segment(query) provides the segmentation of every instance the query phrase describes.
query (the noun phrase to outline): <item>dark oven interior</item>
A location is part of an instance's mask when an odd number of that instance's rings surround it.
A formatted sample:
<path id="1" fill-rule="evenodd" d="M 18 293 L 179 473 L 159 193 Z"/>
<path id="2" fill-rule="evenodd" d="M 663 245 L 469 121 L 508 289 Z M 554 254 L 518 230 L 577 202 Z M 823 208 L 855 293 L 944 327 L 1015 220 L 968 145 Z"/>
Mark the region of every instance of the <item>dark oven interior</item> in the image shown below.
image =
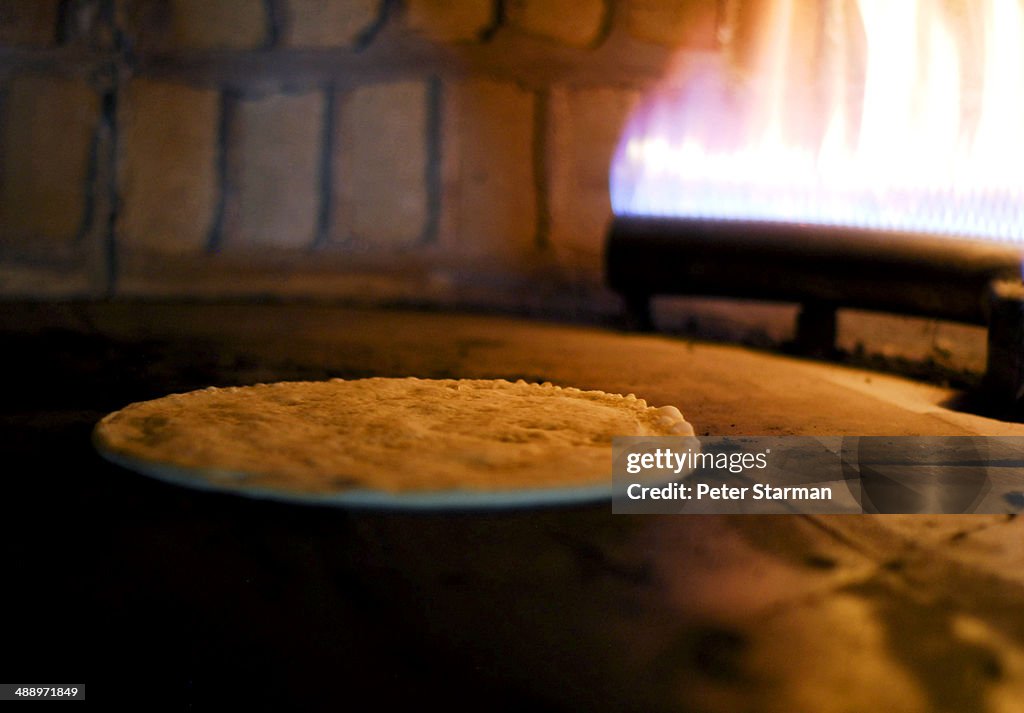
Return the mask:
<path id="1" fill-rule="evenodd" d="M 1003 710 L 1019 698 L 1024 650 L 1017 497 L 1002 515 L 754 516 L 613 516 L 607 507 L 529 508 L 501 512 L 399 513 L 303 506 L 192 491 L 152 481 L 99 459 L 89 439 L 97 420 L 129 403 L 204 387 L 369 376 L 517 379 L 641 396 L 653 405 L 676 404 L 701 435 L 908 436 L 1020 436 L 1022 314 L 1017 252 L 1012 246 L 933 241 L 906 248 L 890 233 L 844 233 L 830 251 L 792 225 L 693 223 L 676 242 L 681 223 L 613 215 L 608 176 L 624 130 L 652 89 L 679 65 L 748 67 L 761 30 L 782 6 L 822 34 L 839 4 L 802 0 L 0 0 L 0 337 L 8 381 L 2 410 L 7 486 L 2 502 L 5 632 L 0 679 L 14 683 L 78 682 L 99 710 L 120 701 L 166 710 L 333 710 L 346 706 L 403 709 L 430 701 L 458 709 L 643 710 Z"/>

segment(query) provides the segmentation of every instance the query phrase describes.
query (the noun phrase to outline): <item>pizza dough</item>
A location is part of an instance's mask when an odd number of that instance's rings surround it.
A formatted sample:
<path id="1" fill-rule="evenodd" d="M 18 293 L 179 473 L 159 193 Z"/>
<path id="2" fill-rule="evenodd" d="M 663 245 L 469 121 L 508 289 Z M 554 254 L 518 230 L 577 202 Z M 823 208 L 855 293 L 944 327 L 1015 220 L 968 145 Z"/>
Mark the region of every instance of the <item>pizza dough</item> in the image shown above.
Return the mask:
<path id="1" fill-rule="evenodd" d="M 689 436 L 694 432 L 675 407 L 650 408 L 642 399 L 579 389 L 501 380 L 440 380 L 372 378 L 318 382 L 289 382 L 242 387 L 212 388 L 133 404 L 102 419 L 93 433 L 97 448 L 108 458 L 141 470 L 169 469 L 179 476 L 235 487 L 314 494 L 367 490 L 400 493 L 455 490 L 494 491 L 609 484 L 612 436 Z"/>

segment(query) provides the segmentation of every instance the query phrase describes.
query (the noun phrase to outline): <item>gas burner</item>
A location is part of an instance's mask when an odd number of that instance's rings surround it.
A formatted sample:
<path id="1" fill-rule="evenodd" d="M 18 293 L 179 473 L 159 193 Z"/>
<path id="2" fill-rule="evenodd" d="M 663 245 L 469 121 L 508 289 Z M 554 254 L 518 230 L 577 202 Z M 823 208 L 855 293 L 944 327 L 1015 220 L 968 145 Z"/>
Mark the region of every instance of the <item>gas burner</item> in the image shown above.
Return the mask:
<path id="1" fill-rule="evenodd" d="M 607 239 L 606 274 L 609 286 L 624 297 L 633 323 L 643 329 L 652 329 L 651 298 L 658 295 L 725 296 L 801 304 L 796 327 L 796 345 L 804 354 L 821 356 L 834 351 L 837 309 L 843 307 L 915 315 L 988 326 L 988 358 L 984 383 L 993 403 L 1020 413 L 1024 400 L 1024 286 L 1021 282 L 1022 247 L 1014 244 L 855 228 L 784 223 L 645 217 L 619 217 L 614 220 Z"/>

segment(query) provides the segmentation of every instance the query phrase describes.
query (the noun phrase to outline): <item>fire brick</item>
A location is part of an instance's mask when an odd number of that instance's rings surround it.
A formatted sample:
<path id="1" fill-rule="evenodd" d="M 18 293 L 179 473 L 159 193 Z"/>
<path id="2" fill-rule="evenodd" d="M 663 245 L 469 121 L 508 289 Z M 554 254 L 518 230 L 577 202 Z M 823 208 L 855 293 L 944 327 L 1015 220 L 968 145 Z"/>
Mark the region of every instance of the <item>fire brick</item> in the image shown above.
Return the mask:
<path id="1" fill-rule="evenodd" d="M 470 80 L 446 85 L 442 137 L 442 232 L 446 241 L 461 253 L 501 257 L 525 257 L 535 246 L 537 219 L 536 182 L 533 162 L 535 102 L 533 95 L 512 84 L 486 80 Z"/>
<path id="2" fill-rule="evenodd" d="M 410 28 L 435 41 L 450 42 L 471 41 L 479 38 L 481 34 L 494 23 L 496 11 L 493 0 L 460 0 L 454 3 L 443 0 L 406 0 L 406 22 Z"/>
<path id="3" fill-rule="evenodd" d="M 207 0 L 170 0 L 170 42 L 175 48 L 196 49 L 252 49 L 264 45 L 268 40 L 269 19 L 266 12 L 266 3 L 261 0 L 218 0 L 214 3 Z"/>
<path id="4" fill-rule="evenodd" d="M 428 85 L 424 82 L 408 81 L 361 87 L 342 98 L 334 145 L 336 149 L 334 199 L 338 209 L 332 233 L 334 238 L 374 246 L 405 246 L 417 242 L 423 235 L 427 218 L 428 122 Z"/>
<path id="5" fill-rule="evenodd" d="M 216 166 L 218 131 L 218 93 L 213 90 L 139 79 L 132 81 L 125 92 L 121 106 L 122 153 L 119 168 L 119 183 L 122 209 L 119 236 L 126 246 L 141 246 L 163 252 L 193 252 L 202 250 L 208 242 L 219 191 Z"/>
<path id="6" fill-rule="evenodd" d="M 57 0 L 34 0 L 30 2 L 23 0 L 0 0 L 0 45 L 43 47 L 53 45 L 56 36 L 57 14 Z"/>
<path id="7" fill-rule="evenodd" d="M 228 184 L 225 208 L 224 237 L 226 243 L 232 245 L 274 245 L 286 247 L 302 247 L 310 245 L 316 237 L 320 193 L 321 153 L 324 100 L 322 91 L 291 95 L 280 94 L 239 100 L 231 112 L 228 152 Z"/>
<path id="8" fill-rule="evenodd" d="M 631 108 L 637 99 L 637 94 L 631 91 L 607 88 L 575 89 L 556 87 L 550 92 L 548 132 L 549 161 L 548 172 L 551 246 L 562 265 L 589 278 L 599 278 L 604 237 L 611 214 L 608 187 L 609 168 L 618 140 Z"/>
<path id="9" fill-rule="evenodd" d="M 0 174 L 3 178 L 0 188 L 0 232 L 8 239 L 66 246 L 73 242 L 82 228 L 86 214 L 91 152 L 99 115 L 99 97 L 86 82 L 78 80 L 24 76 L 13 79 L 8 85 L 0 157 Z"/>
<path id="10" fill-rule="evenodd" d="M 718 21 L 716 4 L 701 0 L 631 0 L 626 6 L 626 23 L 630 35 L 640 40 L 675 47 L 684 47 L 705 49 L 715 47 L 715 35 Z"/>
<path id="11" fill-rule="evenodd" d="M 606 17 L 607 10 L 606 3 L 602 0 L 510 0 L 507 6 L 508 17 L 510 21 L 529 33 L 574 46 L 583 47 L 590 45 L 598 39 Z"/>
<path id="12" fill-rule="evenodd" d="M 337 0 L 288 0 L 284 34 L 284 44 L 296 47 L 349 47 L 355 45 L 363 33 L 377 21 L 380 15 L 380 0 L 351 0 L 344 2 Z"/>

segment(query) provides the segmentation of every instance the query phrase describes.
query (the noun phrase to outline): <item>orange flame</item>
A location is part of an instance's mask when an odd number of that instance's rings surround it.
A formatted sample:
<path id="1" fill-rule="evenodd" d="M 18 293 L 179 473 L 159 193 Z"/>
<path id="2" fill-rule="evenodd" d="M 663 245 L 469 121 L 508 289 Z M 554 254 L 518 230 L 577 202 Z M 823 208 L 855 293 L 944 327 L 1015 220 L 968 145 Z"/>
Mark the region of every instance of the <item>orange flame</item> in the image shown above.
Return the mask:
<path id="1" fill-rule="evenodd" d="M 752 69 L 746 74 L 722 55 L 707 63 L 684 57 L 631 118 L 612 165 L 612 201 L 616 214 L 775 221 L 863 227 L 1024 242 L 1024 14 L 1018 0 L 856 0 L 832 0 L 812 6 L 824 9 L 819 18 L 808 18 L 806 1 L 773 0 L 753 52 Z"/>

